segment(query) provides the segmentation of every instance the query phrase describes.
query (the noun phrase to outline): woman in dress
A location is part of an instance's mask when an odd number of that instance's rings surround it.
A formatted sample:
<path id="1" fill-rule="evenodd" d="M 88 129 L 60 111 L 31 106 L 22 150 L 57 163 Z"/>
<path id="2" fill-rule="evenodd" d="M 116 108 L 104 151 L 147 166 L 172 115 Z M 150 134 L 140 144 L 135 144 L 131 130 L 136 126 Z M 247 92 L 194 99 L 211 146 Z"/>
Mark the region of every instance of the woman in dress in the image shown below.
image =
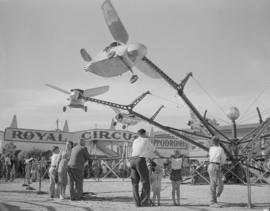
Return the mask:
<path id="1" fill-rule="evenodd" d="M 60 159 L 58 167 L 58 182 L 59 190 L 60 194 L 59 195 L 60 199 L 64 199 L 65 197 L 65 192 L 68 181 L 67 172 L 67 165 L 70 158 L 71 152 L 72 147 L 73 149 L 73 142 L 71 141 L 67 141 L 65 150 L 61 152 Z"/>

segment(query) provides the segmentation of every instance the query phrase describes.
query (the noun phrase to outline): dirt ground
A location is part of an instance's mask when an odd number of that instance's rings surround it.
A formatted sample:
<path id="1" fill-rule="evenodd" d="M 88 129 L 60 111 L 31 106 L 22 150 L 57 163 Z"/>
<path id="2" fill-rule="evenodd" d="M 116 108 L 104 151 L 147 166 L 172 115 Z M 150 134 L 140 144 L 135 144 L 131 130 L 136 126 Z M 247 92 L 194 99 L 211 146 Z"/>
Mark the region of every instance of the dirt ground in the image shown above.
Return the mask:
<path id="1" fill-rule="evenodd" d="M 134 206 L 131 189 L 131 183 L 129 179 L 123 181 L 119 179 L 106 179 L 99 182 L 92 180 L 92 179 L 84 181 L 84 192 L 87 192 L 85 200 L 79 201 L 75 201 L 55 199 L 50 199 L 47 191 L 49 183 L 48 180 L 43 181 L 41 190 L 47 193 L 43 194 L 37 194 L 38 190 L 38 183 L 31 184 L 31 187 L 35 188 L 35 190 L 26 190 L 22 179 L 17 179 L 14 183 L 9 183 L 0 180 L 0 211 L 57 211 L 61 210 L 74 211 L 111 210 L 109 211 L 118 210 L 116 211 L 127 210 L 131 211 L 134 210 L 175 210 L 188 211 L 193 210 L 197 211 L 201 210 L 205 211 L 210 210 L 227 210 L 234 211 L 249 210 L 247 207 L 247 187 L 243 185 L 226 185 L 223 193 L 219 200 L 219 201 L 224 207 L 219 209 L 209 208 L 208 204 L 209 200 L 209 185 L 191 185 L 189 184 L 181 185 L 181 207 L 176 207 L 172 205 L 171 194 L 171 187 L 170 182 L 167 178 L 162 181 L 161 206 L 157 207 L 138 208 Z M 268 210 L 270 206 L 270 185 L 257 185 L 252 187 L 252 196 L 253 210 Z"/>

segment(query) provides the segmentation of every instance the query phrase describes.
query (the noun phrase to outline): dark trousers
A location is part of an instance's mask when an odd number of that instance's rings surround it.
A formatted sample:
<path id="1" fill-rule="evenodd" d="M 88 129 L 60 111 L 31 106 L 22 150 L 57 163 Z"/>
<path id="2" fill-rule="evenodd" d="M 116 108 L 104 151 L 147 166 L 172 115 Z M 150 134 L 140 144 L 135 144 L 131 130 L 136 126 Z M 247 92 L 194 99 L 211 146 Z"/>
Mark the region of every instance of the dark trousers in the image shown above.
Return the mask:
<path id="1" fill-rule="evenodd" d="M 131 179 L 133 191 L 133 195 L 135 202 L 137 206 L 147 206 L 149 205 L 150 193 L 150 184 L 149 173 L 146 162 L 145 158 L 135 157 L 133 158 L 132 158 L 130 163 L 131 165 Z M 142 186 L 141 197 L 139 194 L 139 182 L 141 182 Z"/>
<path id="2" fill-rule="evenodd" d="M 10 176 L 12 175 L 10 175 L 11 171 L 11 165 L 7 165 L 6 168 L 6 181 L 9 181 L 10 180 Z"/>
<path id="3" fill-rule="evenodd" d="M 83 192 L 83 171 L 79 169 L 73 168 L 68 167 L 68 173 L 70 180 L 70 196 L 71 200 L 77 200 L 82 198 Z"/>

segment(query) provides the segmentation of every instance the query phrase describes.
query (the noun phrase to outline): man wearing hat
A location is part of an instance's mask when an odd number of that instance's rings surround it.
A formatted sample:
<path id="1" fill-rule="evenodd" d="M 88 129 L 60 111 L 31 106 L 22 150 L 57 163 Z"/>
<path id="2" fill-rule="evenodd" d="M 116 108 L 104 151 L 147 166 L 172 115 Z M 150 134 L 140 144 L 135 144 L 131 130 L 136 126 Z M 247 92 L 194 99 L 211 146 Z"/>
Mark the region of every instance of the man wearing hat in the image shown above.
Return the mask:
<path id="1" fill-rule="evenodd" d="M 226 161 L 226 157 L 225 153 L 223 149 L 220 145 L 220 141 L 218 137 L 214 137 L 213 136 L 212 141 L 213 146 L 209 148 L 209 160 L 208 171 L 210 179 L 210 188 L 211 194 L 210 207 L 213 207 L 218 208 L 222 206 L 218 204 L 217 203 L 217 197 L 221 197 L 220 196 L 223 190 L 223 186 L 221 166 L 224 165 L 225 161 Z M 217 192 L 216 190 L 217 187 Z"/>

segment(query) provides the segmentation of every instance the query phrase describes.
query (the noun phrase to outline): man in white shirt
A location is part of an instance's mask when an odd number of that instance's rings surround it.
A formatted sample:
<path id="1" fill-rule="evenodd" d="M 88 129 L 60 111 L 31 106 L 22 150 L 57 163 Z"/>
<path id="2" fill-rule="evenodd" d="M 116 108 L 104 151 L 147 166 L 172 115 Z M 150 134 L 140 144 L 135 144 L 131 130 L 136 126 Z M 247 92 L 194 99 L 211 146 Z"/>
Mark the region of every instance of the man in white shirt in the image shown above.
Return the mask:
<path id="1" fill-rule="evenodd" d="M 210 188 L 211 194 L 210 207 L 214 207 L 216 208 L 221 207 L 217 202 L 217 196 L 218 198 L 221 194 L 223 190 L 224 186 L 223 187 L 222 175 L 221 166 L 224 165 L 225 161 L 226 161 L 226 157 L 225 153 L 223 149 L 220 145 L 220 141 L 218 137 L 213 137 L 212 139 L 213 145 L 209 150 L 209 160 L 208 171 L 210 179 Z M 218 185 L 218 190 L 216 193 L 216 189 Z"/>
<path id="2" fill-rule="evenodd" d="M 131 179 L 133 190 L 133 196 L 137 207 L 144 206 L 150 206 L 150 183 L 149 172 L 147 166 L 146 159 L 151 158 L 155 153 L 157 156 L 161 156 L 160 155 L 155 149 L 151 142 L 147 137 L 146 135 L 146 131 L 144 129 L 140 129 L 137 133 L 139 137 L 134 140 L 132 147 L 132 157 L 130 162 L 131 168 Z M 141 195 L 139 195 L 139 185 L 140 181 L 142 184 L 142 188 Z"/>

